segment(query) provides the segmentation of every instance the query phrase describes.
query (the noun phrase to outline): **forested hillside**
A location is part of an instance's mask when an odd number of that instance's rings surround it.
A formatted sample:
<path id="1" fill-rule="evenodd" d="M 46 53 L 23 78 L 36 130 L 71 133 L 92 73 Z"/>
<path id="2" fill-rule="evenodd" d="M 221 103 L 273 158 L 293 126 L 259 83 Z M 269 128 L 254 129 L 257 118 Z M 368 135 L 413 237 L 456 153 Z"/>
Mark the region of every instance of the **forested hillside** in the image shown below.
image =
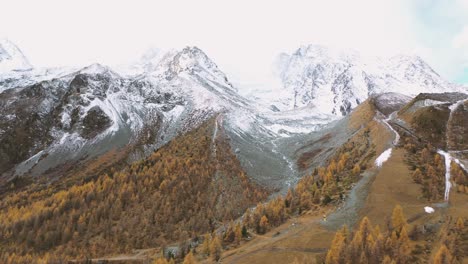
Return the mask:
<path id="1" fill-rule="evenodd" d="M 214 230 L 221 222 L 236 218 L 249 207 L 266 198 L 267 192 L 250 181 L 235 158 L 221 129 L 217 134 L 213 134 L 216 120 L 212 119 L 197 129 L 177 138 L 147 158 L 122 169 L 97 176 L 86 182 L 61 190 L 54 184 L 44 186 L 38 190 L 37 186 L 11 195 L 1 201 L 0 211 L 1 256 L 2 262 L 16 262 L 23 258 L 26 264 L 30 256 L 36 258 L 46 253 L 51 253 L 64 259 L 77 258 L 82 259 L 129 251 L 135 248 L 162 247 L 171 242 L 194 238 L 198 235 Z M 12 254 L 26 256 L 17 259 Z"/>

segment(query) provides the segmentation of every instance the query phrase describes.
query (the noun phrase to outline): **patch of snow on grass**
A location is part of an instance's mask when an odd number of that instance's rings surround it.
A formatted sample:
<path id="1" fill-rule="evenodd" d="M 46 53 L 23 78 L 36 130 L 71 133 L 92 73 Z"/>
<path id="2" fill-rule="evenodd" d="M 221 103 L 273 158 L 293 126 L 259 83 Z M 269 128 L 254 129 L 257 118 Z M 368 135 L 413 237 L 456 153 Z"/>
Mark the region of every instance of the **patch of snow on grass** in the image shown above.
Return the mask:
<path id="1" fill-rule="evenodd" d="M 425 212 L 429 214 L 431 214 L 435 212 L 435 210 L 431 207 L 428 206 L 424 207 Z"/>
<path id="2" fill-rule="evenodd" d="M 376 159 L 375 164 L 377 167 L 381 167 L 391 156 L 392 150 L 392 148 L 390 148 L 386 150 Z"/>

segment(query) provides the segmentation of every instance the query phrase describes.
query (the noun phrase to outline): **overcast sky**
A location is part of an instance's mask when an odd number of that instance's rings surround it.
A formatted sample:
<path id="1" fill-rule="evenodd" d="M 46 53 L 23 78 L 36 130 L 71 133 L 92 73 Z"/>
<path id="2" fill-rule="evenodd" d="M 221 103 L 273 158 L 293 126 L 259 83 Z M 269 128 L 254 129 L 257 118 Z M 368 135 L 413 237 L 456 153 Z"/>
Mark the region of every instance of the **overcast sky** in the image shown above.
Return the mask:
<path id="1" fill-rule="evenodd" d="M 137 58 L 147 49 L 152 46 L 166 49 L 194 45 L 205 51 L 224 71 L 236 73 L 246 77 L 268 70 L 273 57 L 280 51 L 292 52 L 302 45 L 312 43 L 355 49 L 365 53 L 383 55 L 406 53 L 420 55 L 445 77 L 458 83 L 468 83 L 468 0 L 344 0 L 302 1 L 298 0 L 276 1 L 235 0 L 229 1 L 216 0 L 154 1 L 81 0 L 77 1 L 57 0 L 0 0 L 0 37 L 6 37 L 18 45 L 33 64 L 37 66 L 82 65 L 98 62 L 111 65 L 127 62 Z"/>

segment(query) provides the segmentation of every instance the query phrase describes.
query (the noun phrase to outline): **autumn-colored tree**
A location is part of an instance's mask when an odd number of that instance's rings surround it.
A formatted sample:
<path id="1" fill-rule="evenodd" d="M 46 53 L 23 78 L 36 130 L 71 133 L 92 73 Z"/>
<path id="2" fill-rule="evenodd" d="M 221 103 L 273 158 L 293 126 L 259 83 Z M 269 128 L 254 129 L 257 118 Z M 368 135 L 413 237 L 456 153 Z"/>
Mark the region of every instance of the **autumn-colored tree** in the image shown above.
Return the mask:
<path id="1" fill-rule="evenodd" d="M 183 263 L 184 264 L 196 264 L 197 262 L 191 250 L 185 257 Z"/>
<path id="2" fill-rule="evenodd" d="M 231 222 L 228 227 L 224 233 L 224 242 L 229 243 L 230 243 L 234 242 L 236 234 L 235 233 L 234 227 L 232 222 Z"/>
<path id="3" fill-rule="evenodd" d="M 403 226 L 400 233 L 398 241 L 398 252 L 396 256 L 398 261 L 396 262 L 401 263 L 407 263 L 409 260 L 409 258 L 411 251 L 408 234 L 407 233 L 406 228 L 407 227 Z"/>
<path id="4" fill-rule="evenodd" d="M 340 230 L 340 231 L 347 242 L 348 238 L 349 240 L 350 233 L 348 228 L 347 225 L 343 225 L 343 226 Z"/>
<path id="5" fill-rule="evenodd" d="M 423 176 L 421 171 L 418 167 L 414 172 L 412 176 L 414 182 L 417 183 L 421 184 L 423 179 Z"/>
<path id="6" fill-rule="evenodd" d="M 211 239 L 209 235 L 205 235 L 204 240 L 203 238 L 203 242 L 201 246 L 201 250 L 202 254 L 209 255 L 210 253 L 210 249 Z"/>
<path id="7" fill-rule="evenodd" d="M 287 193 L 284 202 L 285 200 L 285 205 L 287 208 L 295 206 L 293 204 L 293 198 L 294 198 L 293 194 L 292 189 L 288 189 L 288 192 Z"/>
<path id="8" fill-rule="evenodd" d="M 359 262 L 357 263 L 362 264 L 369 264 L 369 260 L 367 256 L 365 251 L 361 251 L 360 253 Z"/>
<path id="9" fill-rule="evenodd" d="M 433 263 L 436 264 L 448 264 L 452 263 L 452 258 L 451 254 L 446 246 L 443 244 L 439 249 L 436 254 L 435 254 Z"/>
<path id="10" fill-rule="evenodd" d="M 241 229 L 240 223 L 237 223 L 235 227 L 235 241 L 237 245 L 239 245 L 241 241 L 243 236 L 242 231 L 242 227 Z"/>
<path id="11" fill-rule="evenodd" d="M 312 196 L 310 192 L 306 191 L 305 191 L 301 193 L 300 198 L 300 212 L 303 212 L 308 210 L 311 208 L 313 200 L 312 201 Z"/>
<path id="12" fill-rule="evenodd" d="M 353 237 L 349 246 L 349 257 L 352 259 L 359 259 L 361 256 L 361 252 L 363 252 L 363 247 L 364 239 L 361 232 L 356 232 Z"/>
<path id="13" fill-rule="evenodd" d="M 397 235 L 399 235 L 401 231 L 401 229 L 407 225 L 407 222 L 403 212 L 403 208 L 398 204 L 394 207 L 391 218 L 392 228 L 396 231 Z"/>
<path id="14" fill-rule="evenodd" d="M 451 174 L 456 184 L 457 183 L 459 186 L 459 188 L 458 188 L 460 192 L 465 192 L 465 186 L 468 185 L 468 176 L 463 170 L 456 162 L 452 161 L 451 168 Z"/>
<path id="15" fill-rule="evenodd" d="M 327 166 L 328 173 L 329 171 L 332 175 L 333 174 L 337 172 L 337 164 L 335 160 L 332 160 L 328 167 Z"/>
<path id="16" fill-rule="evenodd" d="M 361 171 L 361 168 L 359 164 L 358 164 L 354 165 L 354 166 L 352 170 L 352 174 L 355 176 L 359 175 Z"/>
<path id="17" fill-rule="evenodd" d="M 258 233 L 262 234 L 266 233 L 269 227 L 269 223 L 268 219 L 264 214 L 260 220 L 259 225 L 259 231 Z"/>
<path id="18" fill-rule="evenodd" d="M 440 170 L 443 170 L 445 165 L 441 156 L 442 155 L 436 154 L 434 156 L 434 163 L 436 167 Z"/>
<path id="19" fill-rule="evenodd" d="M 325 262 L 328 264 L 336 264 L 343 263 L 346 244 L 346 237 L 344 236 L 342 231 L 340 229 L 340 231 L 336 233 L 331 245 L 331 246 L 327 253 Z"/>
<path id="20" fill-rule="evenodd" d="M 222 250 L 221 242 L 217 236 L 216 237 L 215 235 L 210 244 L 210 254 L 212 258 L 214 261 L 218 261 L 220 259 Z"/>
<path id="21" fill-rule="evenodd" d="M 165 258 L 158 258 L 154 260 L 153 264 L 169 264 L 169 261 Z"/>
<path id="22" fill-rule="evenodd" d="M 378 229 L 374 231 L 374 235 L 376 236 L 376 239 L 372 248 L 370 252 L 371 252 L 371 259 L 370 259 L 372 263 L 378 263 L 382 262 L 385 248 L 385 240 L 384 236 L 380 233 L 380 229 Z"/>
<path id="23" fill-rule="evenodd" d="M 457 219 L 456 226 L 457 229 L 460 233 L 464 228 L 465 227 L 463 218 L 460 217 Z"/>
<path id="24" fill-rule="evenodd" d="M 387 255 L 385 255 L 384 260 L 383 258 L 382 264 L 395 264 L 397 263 L 393 260 Z"/>
<path id="25" fill-rule="evenodd" d="M 372 235 L 372 226 L 370 221 L 366 215 L 361 221 L 357 232 L 362 240 L 361 243 L 361 245 L 365 251 L 368 247 L 367 243 L 368 239 L 369 238 L 367 237 Z"/>
<path id="26" fill-rule="evenodd" d="M 426 163 L 430 162 L 431 158 L 431 154 L 429 150 L 426 148 L 424 148 L 421 152 L 421 158 L 424 163 Z"/>
<path id="27" fill-rule="evenodd" d="M 341 155 L 340 154 L 339 160 L 337 166 L 337 171 L 338 173 L 343 172 L 346 168 L 347 163 L 349 158 L 349 154 L 346 152 Z"/>
<path id="28" fill-rule="evenodd" d="M 326 174 L 325 178 L 325 182 L 331 182 L 333 179 L 333 174 L 332 170 L 329 170 Z"/>

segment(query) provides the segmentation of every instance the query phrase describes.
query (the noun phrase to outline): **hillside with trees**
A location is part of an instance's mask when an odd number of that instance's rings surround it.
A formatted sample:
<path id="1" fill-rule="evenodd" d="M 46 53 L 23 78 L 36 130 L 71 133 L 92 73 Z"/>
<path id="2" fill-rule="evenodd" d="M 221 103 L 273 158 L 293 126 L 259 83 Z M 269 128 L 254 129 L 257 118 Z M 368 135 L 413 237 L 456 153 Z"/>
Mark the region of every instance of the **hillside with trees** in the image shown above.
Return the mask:
<path id="1" fill-rule="evenodd" d="M 54 184 L 40 188 L 30 188 L 10 195 L 0 201 L 0 258 L 2 263 L 15 263 L 21 259 L 14 256 L 26 256 L 25 264 L 29 259 L 48 254 L 65 259 L 77 258 L 81 259 L 126 252 L 136 248 L 162 247 L 172 242 L 194 238 L 198 235 L 213 231 L 221 223 L 237 218 L 249 207 L 266 198 L 267 192 L 251 181 L 242 169 L 222 131 L 218 132 L 217 137 L 212 139 L 215 122 L 212 118 L 200 127 L 184 135 L 180 136 L 145 159 L 118 170 L 96 176 L 69 188 L 59 189 L 60 184 Z"/>

